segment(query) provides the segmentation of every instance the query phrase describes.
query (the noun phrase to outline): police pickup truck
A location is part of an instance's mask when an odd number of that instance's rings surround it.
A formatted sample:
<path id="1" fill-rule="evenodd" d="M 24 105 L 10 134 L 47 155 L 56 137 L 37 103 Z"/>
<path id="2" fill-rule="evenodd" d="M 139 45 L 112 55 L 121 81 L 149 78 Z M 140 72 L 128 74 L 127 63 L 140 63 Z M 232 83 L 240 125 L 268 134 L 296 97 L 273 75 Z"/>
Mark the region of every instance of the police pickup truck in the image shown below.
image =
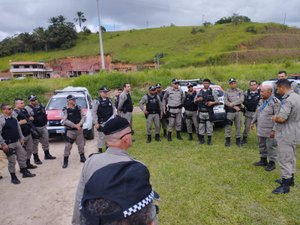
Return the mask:
<path id="1" fill-rule="evenodd" d="M 215 118 L 214 123 L 216 123 L 218 125 L 224 125 L 224 123 L 226 119 L 226 113 L 224 107 L 224 91 L 221 86 L 211 83 L 210 88 L 211 88 L 217 92 L 219 103 L 218 105 L 214 106 L 213 111 L 214 109 L 214 114 Z M 198 93 L 202 88 L 203 90 L 202 80 L 200 79 L 192 79 L 190 80 L 179 80 L 179 82 L 180 88 L 184 91 L 182 92 L 187 92 L 188 90 L 187 84 L 190 83 L 194 84 L 193 85 L 193 90 L 194 90 Z M 184 113 L 184 107 L 183 109 L 183 115 Z"/>
<path id="2" fill-rule="evenodd" d="M 63 108 L 67 105 L 67 96 L 71 94 L 77 97 L 76 102 L 83 110 L 86 116 L 86 120 L 83 125 L 83 129 L 84 135 L 86 139 L 94 139 L 94 129 L 93 125 L 91 107 L 92 99 L 86 87 L 73 87 L 69 86 L 61 90 L 56 90 L 46 106 L 47 117 L 48 119 L 47 129 L 50 136 L 61 134 L 65 134 L 65 128 L 62 124 L 62 112 Z"/>

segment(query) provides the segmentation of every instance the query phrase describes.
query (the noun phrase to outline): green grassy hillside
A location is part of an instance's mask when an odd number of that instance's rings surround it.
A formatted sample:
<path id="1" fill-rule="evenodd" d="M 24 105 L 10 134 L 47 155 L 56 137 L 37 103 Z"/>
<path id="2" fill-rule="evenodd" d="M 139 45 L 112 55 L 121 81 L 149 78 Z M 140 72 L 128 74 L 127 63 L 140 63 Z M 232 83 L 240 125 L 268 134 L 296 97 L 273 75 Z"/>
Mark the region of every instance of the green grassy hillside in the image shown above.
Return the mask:
<path id="1" fill-rule="evenodd" d="M 177 68 L 189 66 L 216 65 L 220 64 L 243 63 L 254 63 L 283 62 L 289 60 L 294 60 L 298 61 L 300 58 L 300 30 L 277 24 L 245 23 L 238 25 L 227 24 L 223 25 L 215 25 L 208 27 L 166 27 L 151 29 L 125 31 L 121 32 L 106 32 L 103 36 L 103 41 L 105 53 L 111 54 L 114 61 L 120 61 L 141 64 L 147 62 L 152 62 L 154 57 L 158 53 L 162 52 L 166 55 L 162 60 L 163 66 L 167 68 Z M 99 54 L 99 42 L 97 34 L 92 34 L 87 37 L 81 37 L 78 41 L 76 47 L 66 50 L 62 50 L 21 54 L 0 58 L 0 71 L 7 70 L 9 61 L 30 60 L 37 61 L 41 60 L 45 61 L 49 61 L 53 59 L 76 56 L 86 56 Z"/>

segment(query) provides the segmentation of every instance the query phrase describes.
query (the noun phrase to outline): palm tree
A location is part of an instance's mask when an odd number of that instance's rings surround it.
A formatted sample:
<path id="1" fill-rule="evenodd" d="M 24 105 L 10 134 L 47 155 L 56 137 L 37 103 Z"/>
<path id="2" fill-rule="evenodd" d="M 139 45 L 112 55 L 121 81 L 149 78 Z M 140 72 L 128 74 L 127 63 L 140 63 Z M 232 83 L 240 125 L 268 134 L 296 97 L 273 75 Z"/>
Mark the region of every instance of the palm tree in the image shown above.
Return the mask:
<path id="1" fill-rule="evenodd" d="M 76 17 L 74 19 L 75 22 L 79 22 L 78 23 L 81 30 L 82 25 L 86 20 L 86 19 L 83 12 L 79 11 L 76 13 Z"/>

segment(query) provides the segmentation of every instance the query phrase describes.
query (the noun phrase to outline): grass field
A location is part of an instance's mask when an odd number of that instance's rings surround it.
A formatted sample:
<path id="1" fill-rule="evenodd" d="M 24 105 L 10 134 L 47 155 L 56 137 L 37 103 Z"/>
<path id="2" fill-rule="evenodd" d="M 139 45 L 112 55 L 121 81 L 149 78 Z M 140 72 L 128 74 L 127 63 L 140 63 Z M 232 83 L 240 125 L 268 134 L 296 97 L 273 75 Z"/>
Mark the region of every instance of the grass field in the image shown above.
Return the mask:
<path id="1" fill-rule="evenodd" d="M 296 175 L 296 186 L 292 188 L 290 193 L 285 195 L 275 195 L 270 192 L 278 186 L 274 181 L 280 177 L 279 165 L 273 172 L 266 172 L 263 168 L 253 166 L 252 163 L 258 161 L 259 157 L 255 132 L 252 130 L 248 145 L 239 149 L 234 145 L 230 148 L 224 148 L 224 128 L 216 128 L 213 139 L 214 146 L 199 145 L 196 140 L 188 141 L 187 135 L 183 134 L 184 141 L 179 141 L 174 137 L 171 143 L 164 139 L 159 143 L 154 141 L 146 145 L 145 118 L 140 114 L 134 116 L 135 141 L 129 153 L 147 165 L 151 173 L 152 184 L 161 197 L 160 206 L 159 223 L 165 225 L 246 225 L 300 225 L 300 202 L 299 175 Z M 296 168 L 300 169 L 299 164 Z"/>
<path id="2" fill-rule="evenodd" d="M 299 61 L 300 57 L 292 51 L 300 51 L 300 29 L 290 28 L 279 24 L 263 23 L 244 23 L 237 26 L 230 24 L 216 25 L 208 27 L 199 26 L 173 27 L 166 27 L 138 30 L 111 32 L 104 32 L 103 37 L 104 52 L 112 55 L 114 61 L 120 61 L 141 64 L 148 62 L 152 63 L 155 55 L 163 52 L 165 56 L 161 60 L 163 68 L 180 68 L 190 66 L 195 66 L 229 64 L 236 61 L 235 54 L 241 52 L 240 61 L 248 63 Z M 86 37 L 80 36 L 75 47 L 65 50 L 54 50 L 46 52 L 42 51 L 38 52 L 17 54 L 10 56 L 0 58 L 0 71 L 9 69 L 9 61 L 48 61 L 59 58 L 83 56 L 99 55 L 99 43 L 98 34 L 92 34 Z M 244 58 L 248 49 L 252 52 L 259 51 L 255 56 L 245 60 Z M 270 50 L 275 51 L 275 53 L 269 54 Z M 284 55 L 279 53 L 284 50 Z M 196 33 L 191 32 L 196 29 Z M 248 31 L 250 26 L 251 32 Z"/>
<path id="3" fill-rule="evenodd" d="M 278 165 L 276 171 L 266 172 L 261 168 L 254 167 L 252 163 L 259 160 L 256 137 L 253 130 L 247 146 L 239 149 L 234 145 L 230 148 L 224 148 L 224 128 L 216 128 L 213 140 L 214 146 L 199 145 L 196 140 L 191 142 L 187 141 L 187 135 L 183 133 L 184 141 L 179 141 L 173 137 L 174 141 L 170 143 L 165 139 L 158 143 L 154 141 L 150 144 L 146 144 L 145 120 L 142 114 L 136 114 L 134 118 L 135 141 L 130 151 L 135 158 L 142 161 L 149 167 L 153 186 L 161 196 L 159 221 L 164 225 L 244 225 L 300 225 L 300 203 L 299 174 L 296 174 L 296 186 L 291 189 L 291 193 L 284 195 L 274 195 L 270 193 L 277 185 L 274 181 L 281 176 Z M 136 106 L 149 85 L 159 82 L 165 87 L 169 84 L 171 79 L 175 77 L 183 79 L 207 77 L 226 88 L 228 78 L 232 76 L 237 78 L 242 88 L 246 90 L 249 79 L 255 79 L 261 81 L 275 76 L 278 70 L 286 69 L 290 73 L 297 73 L 300 69 L 300 63 L 288 64 L 240 65 L 216 66 L 199 68 L 169 69 L 131 73 L 126 74 L 120 73 L 103 73 L 93 76 L 84 76 L 74 79 L 55 79 L 39 80 L 33 79 L 17 81 L 0 82 L 0 102 L 8 101 L 12 102 L 15 97 L 21 97 L 25 98 L 30 94 L 37 94 L 45 104 L 53 91 L 70 85 L 87 87 L 95 98 L 97 91 L 102 84 L 114 89 L 119 87 L 125 82 L 131 82 L 133 89 L 132 95 Z"/>

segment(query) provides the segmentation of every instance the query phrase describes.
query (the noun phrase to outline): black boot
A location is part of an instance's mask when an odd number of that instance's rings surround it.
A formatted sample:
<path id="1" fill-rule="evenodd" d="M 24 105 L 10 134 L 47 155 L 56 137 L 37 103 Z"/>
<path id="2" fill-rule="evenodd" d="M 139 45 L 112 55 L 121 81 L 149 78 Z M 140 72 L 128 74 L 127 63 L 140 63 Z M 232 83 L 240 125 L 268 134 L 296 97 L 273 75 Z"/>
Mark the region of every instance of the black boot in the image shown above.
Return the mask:
<path id="1" fill-rule="evenodd" d="M 192 133 L 188 133 L 189 137 L 188 140 L 190 141 L 194 140 L 193 139 Z"/>
<path id="2" fill-rule="evenodd" d="M 295 185 L 294 180 L 294 174 L 292 174 L 292 178 L 290 180 L 289 186 L 294 186 Z M 282 184 L 282 180 L 280 179 L 275 180 L 276 183 Z"/>
<path id="3" fill-rule="evenodd" d="M 208 138 L 207 144 L 210 145 L 212 145 L 212 136 L 208 136 L 207 138 Z"/>
<path id="4" fill-rule="evenodd" d="M 176 131 L 176 138 L 179 140 L 183 140 L 181 136 L 180 131 Z"/>
<path id="5" fill-rule="evenodd" d="M 104 152 L 102 150 L 102 148 L 98 148 L 98 152 L 100 153 Z"/>
<path id="6" fill-rule="evenodd" d="M 172 132 L 168 132 L 168 140 L 169 142 L 172 141 Z"/>
<path id="7" fill-rule="evenodd" d="M 230 147 L 231 144 L 230 137 L 226 137 L 225 146 L 226 147 Z"/>
<path id="8" fill-rule="evenodd" d="M 62 168 L 67 168 L 68 166 L 68 158 L 70 157 L 66 156 L 65 155 Z"/>
<path id="9" fill-rule="evenodd" d="M 80 156 L 80 162 L 83 163 L 87 160 L 86 159 L 84 153 L 81 153 Z"/>
<path id="10" fill-rule="evenodd" d="M 16 173 L 10 173 L 11 177 L 11 183 L 16 184 L 20 184 L 21 182 L 20 181 L 15 174 Z"/>
<path id="11" fill-rule="evenodd" d="M 247 136 L 243 136 L 243 138 L 241 142 L 241 145 L 243 145 L 247 144 Z"/>
<path id="12" fill-rule="evenodd" d="M 268 164 L 267 158 L 260 157 L 262 158 L 259 159 L 261 160 L 255 163 L 252 164 L 255 166 L 267 166 Z"/>
<path id="13" fill-rule="evenodd" d="M 33 166 L 30 162 L 30 159 L 28 159 L 26 160 L 27 168 L 28 169 L 34 169 L 38 167 L 34 165 Z"/>
<path id="14" fill-rule="evenodd" d="M 236 138 L 236 145 L 239 147 L 241 147 L 241 142 L 240 138 Z"/>
<path id="15" fill-rule="evenodd" d="M 268 165 L 265 167 L 265 171 L 268 171 L 269 172 L 275 169 L 276 167 L 275 162 L 273 161 L 269 161 Z"/>
<path id="16" fill-rule="evenodd" d="M 35 153 L 34 155 L 33 153 L 34 159 L 35 164 L 39 165 L 42 164 L 41 159 L 40 161 L 39 157 L 37 153 Z"/>
<path id="17" fill-rule="evenodd" d="M 166 139 L 168 137 L 167 132 L 167 130 L 165 129 L 163 129 L 163 134 Z"/>
<path id="18" fill-rule="evenodd" d="M 159 134 L 155 134 L 155 141 L 160 142 L 161 141 L 160 136 Z"/>
<path id="19" fill-rule="evenodd" d="M 21 173 L 24 175 L 21 177 L 26 178 L 31 177 L 35 177 L 36 175 L 37 174 L 33 174 L 26 168 L 21 168 Z"/>
<path id="20" fill-rule="evenodd" d="M 152 139 L 151 135 L 148 135 L 146 143 L 150 143 Z"/>
<path id="21" fill-rule="evenodd" d="M 49 150 L 45 150 L 47 151 L 44 151 L 45 155 L 45 160 L 53 160 L 57 158 L 53 156 L 49 153 Z"/>
<path id="22" fill-rule="evenodd" d="M 205 135 L 200 135 L 200 133 L 198 137 L 199 141 L 199 144 L 204 144 L 205 143 L 204 136 Z"/>
<path id="23" fill-rule="evenodd" d="M 290 188 L 291 178 L 287 179 L 283 178 L 282 180 L 282 184 L 272 191 L 273 194 L 285 194 L 289 192 L 290 190 Z"/>

